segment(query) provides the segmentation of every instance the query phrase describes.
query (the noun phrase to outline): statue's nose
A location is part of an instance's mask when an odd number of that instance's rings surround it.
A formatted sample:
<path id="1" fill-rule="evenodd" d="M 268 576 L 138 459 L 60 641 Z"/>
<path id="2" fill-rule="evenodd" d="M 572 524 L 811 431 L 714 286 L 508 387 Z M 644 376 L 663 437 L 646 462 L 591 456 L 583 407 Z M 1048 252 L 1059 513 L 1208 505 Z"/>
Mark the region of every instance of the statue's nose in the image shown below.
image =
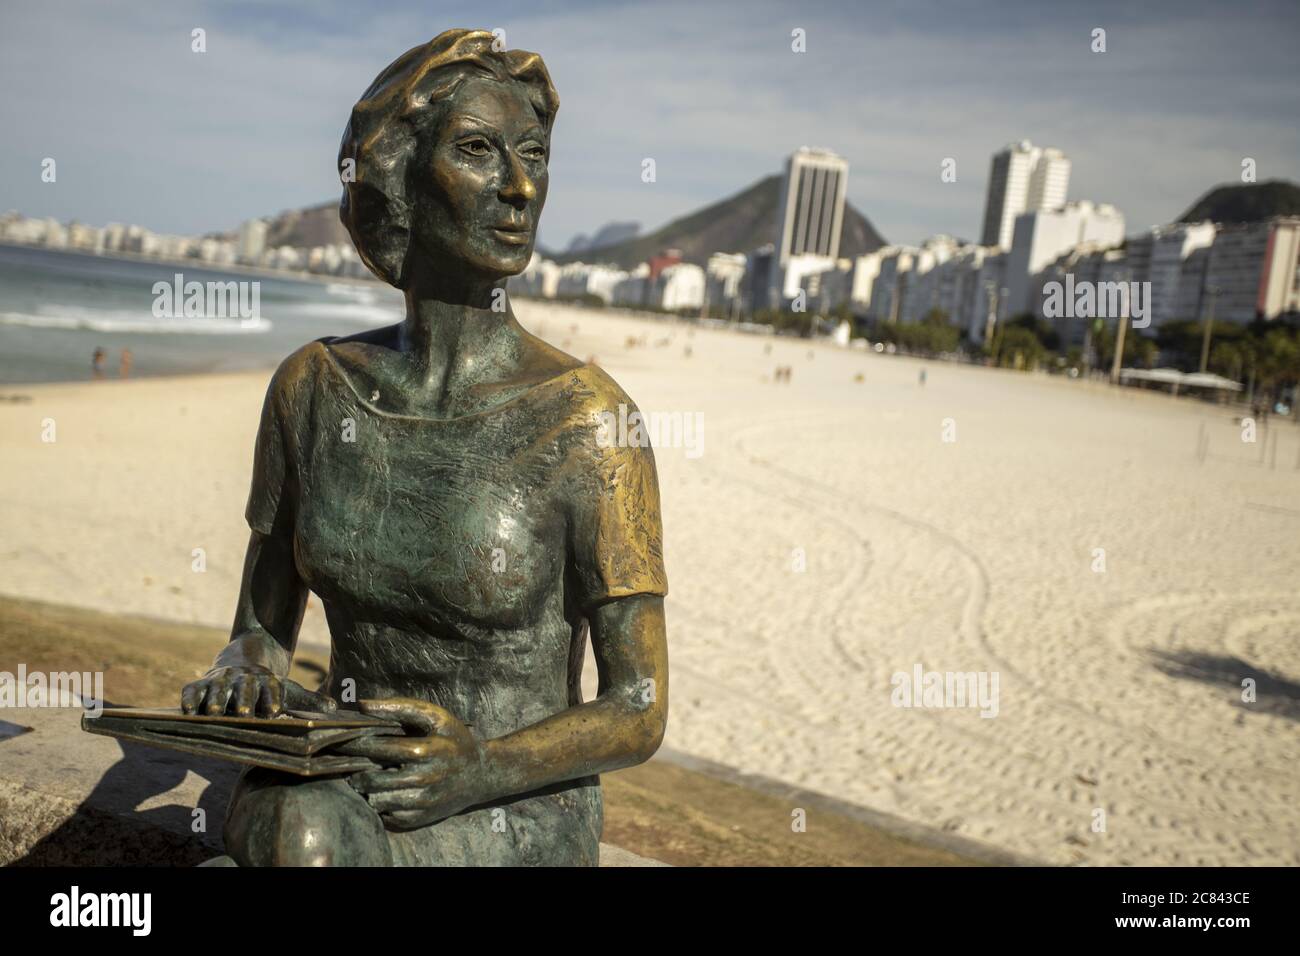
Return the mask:
<path id="1" fill-rule="evenodd" d="M 518 208 L 522 208 L 537 197 L 536 187 L 518 156 L 509 154 L 509 168 L 499 194 L 502 200 Z"/>

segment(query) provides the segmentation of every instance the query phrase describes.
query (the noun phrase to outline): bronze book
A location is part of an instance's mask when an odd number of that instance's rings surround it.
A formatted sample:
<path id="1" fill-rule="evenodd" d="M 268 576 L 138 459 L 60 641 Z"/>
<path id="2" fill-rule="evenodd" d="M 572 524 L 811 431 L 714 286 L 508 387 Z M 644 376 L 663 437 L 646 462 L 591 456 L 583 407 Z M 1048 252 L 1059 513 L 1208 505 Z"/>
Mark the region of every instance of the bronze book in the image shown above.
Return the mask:
<path id="1" fill-rule="evenodd" d="M 179 709 L 108 708 L 98 717 L 83 715 L 82 728 L 88 732 L 189 753 L 308 776 L 371 770 L 379 765 L 366 757 L 330 752 L 332 748 L 363 737 L 378 735 L 399 735 L 404 731 L 396 723 L 354 712 L 328 714 L 302 711 L 286 711 L 275 718 L 183 714 Z"/>

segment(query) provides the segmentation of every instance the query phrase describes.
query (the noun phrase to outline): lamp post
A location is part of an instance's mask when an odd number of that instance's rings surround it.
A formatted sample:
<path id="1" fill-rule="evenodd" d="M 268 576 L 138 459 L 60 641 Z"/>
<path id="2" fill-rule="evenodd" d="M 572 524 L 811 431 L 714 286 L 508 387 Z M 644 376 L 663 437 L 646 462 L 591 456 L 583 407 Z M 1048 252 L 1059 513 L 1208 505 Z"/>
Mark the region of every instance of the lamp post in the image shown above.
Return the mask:
<path id="1" fill-rule="evenodd" d="M 1200 373 L 1205 373 L 1208 368 L 1208 362 L 1216 300 L 1220 292 L 1220 287 L 1212 286 L 1206 290 L 1209 297 L 1209 305 L 1207 317 L 1204 324 L 1202 345 L 1199 368 Z"/>
<path id="2" fill-rule="evenodd" d="M 999 297 L 996 283 L 992 280 L 986 280 L 985 285 L 989 306 L 984 329 L 984 341 L 991 351 L 996 327 Z"/>
<path id="3" fill-rule="evenodd" d="M 1110 380 L 1112 385 L 1119 384 L 1123 359 L 1123 355 L 1129 316 L 1129 301 L 1127 291 L 1130 287 L 1128 280 L 1129 273 L 1127 271 L 1121 274 L 1122 286 L 1125 291 L 1121 298 L 1121 315 L 1118 322 L 1115 349 Z"/>

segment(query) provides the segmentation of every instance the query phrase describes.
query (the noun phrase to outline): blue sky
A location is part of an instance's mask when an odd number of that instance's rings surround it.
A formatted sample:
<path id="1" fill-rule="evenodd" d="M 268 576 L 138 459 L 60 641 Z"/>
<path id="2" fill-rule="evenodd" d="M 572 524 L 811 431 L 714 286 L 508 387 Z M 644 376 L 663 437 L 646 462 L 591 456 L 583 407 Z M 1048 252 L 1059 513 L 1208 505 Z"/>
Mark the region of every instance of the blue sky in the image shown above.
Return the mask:
<path id="1" fill-rule="evenodd" d="M 510 46 L 540 52 L 562 97 L 540 241 L 553 248 L 612 219 L 639 220 L 647 230 L 778 171 L 784 156 L 802 144 L 831 147 L 850 161 L 849 197 L 890 241 L 915 242 L 935 232 L 977 237 L 991 152 L 1022 137 L 1064 149 L 1074 162 L 1069 197 L 1113 202 L 1125 213 L 1131 233 L 1173 219 L 1210 186 L 1239 180 L 1242 158 L 1255 158 L 1259 177 L 1300 180 L 1300 3 L 1180 3 L 742 2 L 571 3 L 421 2 L 43 2 L 0 7 L 0 208 L 95 223 L 134 222 L 162 232 L 198 233 L 338 196 L 335 151 L 351 106 L 377 72 L 403 51 L 452 26 L 503 28 Z M 58 162 L 58 182 L 41 183 L 40 162 L 47 155 Z M 940 163 L 949 156 L 957 161 L 957 182 L 940 182 Z M 193 27 L 207 30 L 207 53 L 189 51 Z M 1106 29 L 1107 53 L 1089 51 L 1093 28 Z M 806 30 L 807 53 L 790 51 L 794 28 Z M 657 182 L 641 182 L 641 161 L 656 160 Z"/>

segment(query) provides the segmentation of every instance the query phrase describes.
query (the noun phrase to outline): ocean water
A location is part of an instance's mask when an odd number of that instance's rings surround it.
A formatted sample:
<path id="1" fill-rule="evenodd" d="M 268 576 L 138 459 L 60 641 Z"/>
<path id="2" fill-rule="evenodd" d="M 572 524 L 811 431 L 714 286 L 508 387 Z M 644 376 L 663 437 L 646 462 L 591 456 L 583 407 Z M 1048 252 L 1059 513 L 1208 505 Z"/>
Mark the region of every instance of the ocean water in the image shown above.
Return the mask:
<path id="1" fill-rule="evenodd" d="M 93 354 L 98 347 L 104 349 L 104 378 L 118 377 L 123 349 L 131 351 L 131 377 L 272 367 L 302 344 L 325 335 L 341 335 L 399 321 L 404 313 L 401 294 L 384 284 L 300 279 L 212 269 L 189 263 L 160 263 L 96 256 L 91 254 L 0 244 L 0 384 L 87 380 L 93 378 Z M 155 283 L 174 285 L 177 272 L 188 282 L 258 282 L 258 317 L 245 319 L 234 306 L 185 317 L 183 301 L 155 316 Z M 251 305 L 252 288 L 245 287 L 244 305 Z"/>

